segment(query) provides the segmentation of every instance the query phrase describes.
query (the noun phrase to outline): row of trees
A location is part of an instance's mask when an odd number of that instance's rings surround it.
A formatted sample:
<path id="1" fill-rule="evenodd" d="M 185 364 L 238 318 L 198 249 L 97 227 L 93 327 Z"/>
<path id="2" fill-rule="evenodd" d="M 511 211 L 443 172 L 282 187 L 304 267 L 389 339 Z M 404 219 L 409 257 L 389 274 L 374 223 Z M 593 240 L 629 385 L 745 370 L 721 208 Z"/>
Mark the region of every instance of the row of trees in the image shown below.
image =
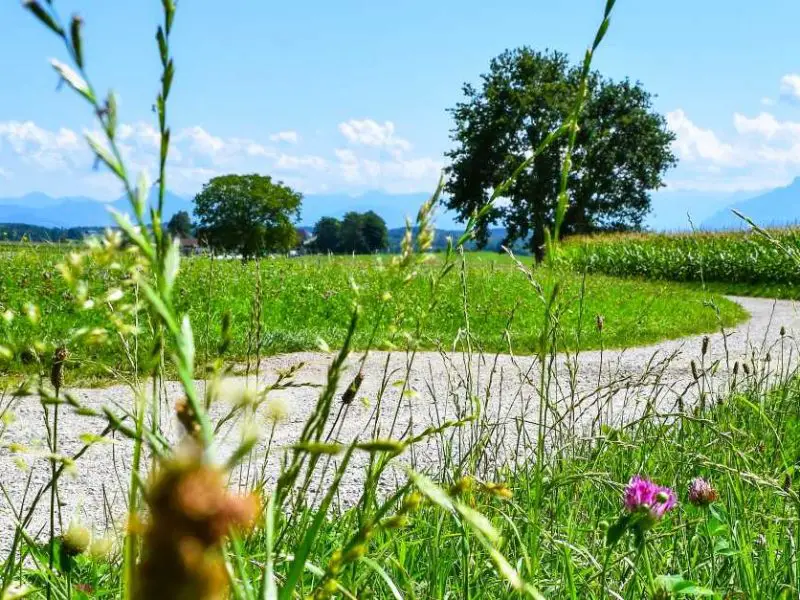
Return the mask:
<path id="1" fill-rule="evenodd" d="M 365 213 L 351 212 L 346 213 L 341 221 L 332 217 L 323 217 L 316 224 L 313 231 L 315 238 L 313 246 L 316 251 L 328 253 L 352 253 L 361 254 L 385 251 L 389 245 L 388 229 L 384 219 L 371 210 Z"/>
<path id="2" fill-rule="evenodd" d="M 538 52 L 525 47 L 504 53 L 492 61 L 479 86 L 463 85 L 464 100 L 450 110 L 455 123 L 443 203 L 465 220 L 487 203 L 491 193 L 516 172 L 513 182 L 504 190 L 502 202 L 496 202 L 477 224 L 477 245 L 486 245 L 490 226 L 501 224 L 507 232 L 504 246 L 523 240 L 535 255 L 541 258 L 546 231 L 553 228 L 569 135 L 560 136 L 520 170 L 533 151 L 573 116 L 582 78 L 581 66 L 571 64 L 566 55 L 555 51 Z M 663 186 L 664 173 L 677 162 L 670 148 L 675 138 L 661 115 L 652 109 L 652 96 L 638 83 L 613 81 L 591 71 L 586 82 L 585 99 L 569 168 L 567 209 L 562 228 L 564 234 L 640 228 L 651 206 L 650 192 Z M 213 246 L 237 251 L 246 256 L 287 249 L 297 244 L 294 223 L 299 217 L 302 195 L 262 175 L 230 175 L 212 179 L 194 199 L 198 232 Z M 374 252 L 388 247 L 386 224 L 374 211 L 362 214 L 349 213 L 341 220 L 325 218 L 315 225 L 316 249 L 325 252 Z M 176 231 L 185 231 L 188 214 L 174 225 Z"/>

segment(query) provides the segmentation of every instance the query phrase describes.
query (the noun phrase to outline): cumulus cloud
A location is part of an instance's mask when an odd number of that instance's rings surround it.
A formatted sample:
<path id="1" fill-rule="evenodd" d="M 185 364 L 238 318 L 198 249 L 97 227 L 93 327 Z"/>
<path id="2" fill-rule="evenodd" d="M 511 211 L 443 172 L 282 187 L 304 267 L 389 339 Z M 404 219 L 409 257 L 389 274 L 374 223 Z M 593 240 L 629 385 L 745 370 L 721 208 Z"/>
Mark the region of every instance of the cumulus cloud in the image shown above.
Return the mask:
<path id="1" fill-rule="evenodd" d="M 792 102 L 800 102 L 800 74 L 786 74 L 781 78 L 780 87 L 781 97 Z"/>
<path id="2" fill-rule="evenodd" d="M 338 129 L 349 143 L 349 147 L 298 154 L 287 151 L 286 145 L 300 141 L 299 133 L 287 130 L 271 135 L 266 143 L 256 139 L 220 136 L 201 126 L 186 127 L 173 133 L 168 164 L 168 187 L 178 193 L 191 195 L 212 177 L 231 172 L 265 173 L 292 184 L 307 193 L 324 190 L 329 191 L 356 192 L 374 189 L 397 192 L 430 190 L 434 187 L 443 165 L 434 158 L 411 155 L 411 143 L 398 136 L 392 122 L 379 123 L 371 119 L 353 119 L 340 125 Z M 41 190 L 55 195 L 84 194 L 111 199 L 120 194 L 119 183 L 105 169 L 93 170 L 94 159 L 83 138 L 89 133 L 103 139 L 100 130 L 46 129 L 32 122 L 0 121 L 0 162 L 4 168 L 17 170 L 16 161 L 29 167 L 14 179 L 13 193 Z M 117 143 L 132 175 L 145 170 L 152 180 L 157 167 L 161 140 L 159 131 L 147 121 L 119 124 Z M 7 194 L 11 188 L 1 172 L 0 181 L 6 182 L 0 192 Z M 42 169 L 54 173 L 46 179 L 36 177 Z"/>
<path id="3" fill-rule="evenodd" d="M 734 165 L 739 162 L 734 149 L 730 144 L 723 143 L 713 131 L 699 127 L 693 123 L 681 108 L 667 113 L 667 125 L 676 135 L 676 139 L 673 143 L 674 150 L 679 158 L 686 161 L 709 161 L 715 164 L 726 165 Z"/>
<path id="4" fill-rule="evenodd" d="M 752 119 L 738 113 L 734 114 L 734 126 L 737 132 L 741 134 L 754 134 L 767 139 L 781 139 L 800 142 L 800 123 L 789 121 L 780 121 L 770 113 L 763 112 Z"/>
<path id="5" fill-rule="evenodd" d="M 734 135 L 723 138 L 712 130 L 696 125 L 683 110 L 678 109 L 667 114 L 668 125 L 677 136 L 672 148 L 681 161 L 675 172 L 670 174 L 667 181 L 668 187 L 672 189 L 706 191 L 754 191 L 784 185 L 796 176 L 800 167 L 800 122 L 779 119 L 769 112 L 762 112 L 754 116 L 735 113 L 732 119 Z"/>
<path id="6" fill-rule="evenodd" d="M 411 144 L 406 140 L 395 135 L 395 124 L 389 120 L 381 124 L 371 119 L 352 119 L 339 124 L 339 131 L 348 141 L 354 144 L 388 149 L 402 152 L 411 150 Z"/>
<path id="7" fill-rule="evenodd" d="M 295 144 L 299 143 L 300 139 L 299 135 L 296 131 L 290 130 L 281 131 L 274 134 L 270 135 L 269 139 L 273 142 L 279 143 L 281 142 L 291 144 Z"/>
<path id="8" fill-rule="evenodd" d="M 383 189 L 392 193 L 400 193 L 429 190 L 434 188 L 444 165 L 440 161 L 426 157 L 405 159 L 401 158 L 386 160 L 359 157 L 352 149 L 336 149 L 335 153 L 338 163 L 336 167 L 344 180 L 354 186 L 367 189 Z"/>
<path id="9" fill-rule="evenodd" d="M 25 162 L 46 170 L 65 170 L 70 168 L 79 158 L 81 151 L 85 151 L 83 142 L 78 134 L 71 129 L 61 128 L 55 132 L 40 127 L 31 121 L 7 121 L 0 123 L 0 147 L 7 144 L 12 153 Z"/>

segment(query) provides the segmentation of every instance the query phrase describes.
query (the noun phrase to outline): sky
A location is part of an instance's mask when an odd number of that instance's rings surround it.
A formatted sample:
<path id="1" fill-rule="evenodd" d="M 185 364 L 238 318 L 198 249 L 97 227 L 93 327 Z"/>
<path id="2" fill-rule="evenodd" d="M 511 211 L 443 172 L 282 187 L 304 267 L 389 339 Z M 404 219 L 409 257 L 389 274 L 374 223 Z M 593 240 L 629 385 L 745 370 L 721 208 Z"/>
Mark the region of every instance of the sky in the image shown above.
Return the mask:
<path id="1" fill-rule="evenodd" d="M 169 106 L 174 153 L 170 164 L 169 188 L 189 197 L 214 175 L 230 172 L 268 173 L 306 193 L 339 193 L 356 195 L 372 189 L 396 193 L 432 191 L 444 164 L 452 123 L 447 110 L 460 100 L 462 83 L 477 81 L 495 55 L 519 45 L 562 50 L 577 60 L 593 37 L 605 3 L 599 0 L 437 0 L 299 2 L 180 0 L 171 42 L 177 71 Z M 607 76 L 641 81 L 677 136 L 674 149 L 681 162 L 667 177 L 667 189 L 655 195 L 652 224 L 666 229 L 685 223 L 687 211 L 701 219 L 731 200 L 790 183 L 800 172 L 800 3 L 795 0 L 702 0 L 617 0 L 607 37 L 596 55 L 594 67 Z M 62 45 L 14 0 L 2 0 L 0 18 L 0 197 L 19 196 L 36 190 L 55 196 L 85 195 L 102 199 L 118 198 L 121 190 L 109 173 L 94 169 L 82 136 L 97 129 L 87 105 L 62 87 L 48 60 L 66 58 Z M 53 0 L 63 18 L 76 12 L 83 17 L 87 69 L 97 90 L 114 89 L 119 99 L 120 142 L 131 167 L 154 174 L 158 138 L 152 106 L 158 87 L 159 66 L 154 33 L 161 16 L 158 0 Z"/>

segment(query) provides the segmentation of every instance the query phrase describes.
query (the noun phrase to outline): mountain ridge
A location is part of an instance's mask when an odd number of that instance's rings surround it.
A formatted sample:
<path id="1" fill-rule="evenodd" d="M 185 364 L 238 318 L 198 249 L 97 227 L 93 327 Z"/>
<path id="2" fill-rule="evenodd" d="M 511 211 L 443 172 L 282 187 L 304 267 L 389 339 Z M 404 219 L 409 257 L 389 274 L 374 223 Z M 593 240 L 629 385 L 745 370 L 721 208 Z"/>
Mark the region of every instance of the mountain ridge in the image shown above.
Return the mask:
<path id="1" fill-rule="evenodd" d="M 745 229 L 750 226 L 743 220 L 734 214 L 731 210 L 736 210 L 751 219 L 758 225 L 763 227 L 792 225 L 800 223 L 800 177 L 796 177 L 789 185 L 773 189 L 748 199 L 736 202 L 724 208 L 702 222 L 700 228 L 710 230 L 733 229 Z"/>
<path id="2" fill-rule="evenodd" d="M 22 223 L 35 226 L 54 228 L 87 227 L 103 227 L 115 224 L 107 208 L 111 207 L 123 213 L 130 213 L 130 207 L 126 196 L 109 202 L 84 196 L 62 197 L 55 198 L 40 192 L 32 192 L 23 196 L 14 198 L 0 198 L 0 223 Z M 429 199 L 430 195 L 426 193 L 392 194 L 374 191 L 355 196 L 341 194 L 310 194 L 304 196 L 299 225 L 310 229 L 323 215 L 340 218 L 348 211 L 365 212 L 371 209 L 384 218 L 390 228 L 404 226 L 406 217 L 413 221 L 421 204 Z M 176 213 L 183 210 L 193 214 L 193 201 L 171 192 L 166 193 L 163 220 L 167 221 Z M 437 225 L 445 230 L 458 228 L 454 212 L 438 209 Z M 154 189 L 148 198 L 152 206 L 155 202 L 156 193 Z"/>

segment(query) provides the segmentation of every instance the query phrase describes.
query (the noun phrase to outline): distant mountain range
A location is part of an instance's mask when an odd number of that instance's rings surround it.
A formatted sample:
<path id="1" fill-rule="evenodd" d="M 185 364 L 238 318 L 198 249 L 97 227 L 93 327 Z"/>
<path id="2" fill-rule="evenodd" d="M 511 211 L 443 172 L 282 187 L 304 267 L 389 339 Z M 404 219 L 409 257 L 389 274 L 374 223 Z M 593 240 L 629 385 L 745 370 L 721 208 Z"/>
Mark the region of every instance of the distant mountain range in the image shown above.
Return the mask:
<path id="1" fill-rule="evenodd" d="M 51 228 L 98 227 L 113 225 L 113 219 L 108 211 L 111 207 L 123 213 L 131 213 L 128 199 L 124 197 L 112 202 L 103 202 L 87 197 L 73 197 L 53 198 L 41 193 L 35 192 L 18 198 L 0 199 L 0 223 L 20 223 Z M 166 193 L 164 207 L 164 217 L 166 221 L 174 214 L 182 210 L 192 211 L 191 202 L 170 192 Z M 151 205 L 156 202 L 157 195 L 155 189 L 150 195 Z"/>
<path id="2" fill-rule="evenodd" d="M 764 227 L 775 226 L 780 226 L 800 223 L 800 176 L 791 183 L 785 187 L 775 189 L 747 200 L 739 201 L 721 210 L 702 222 L 701 228 L 711 230 L 748 228 L 748 224 L 735 215 L 731 209 L 735 209 L 751 219 L 757 224 Z"/>
<path id="3" fill-rule="evenodd" d="M 0 223 L 16 223 L 51 228 L 102 227 L 114 224 L 107 208 L 112 207 L 123 212 L 129 212 L 128 200 L 124 197 L 112 202 L 103 202 L 87 197 L 68 197 L 54 198 L 37 192 L 16 198 L 0 198 Z M 351 196 L 344 194 L 308 194 L 303 199 L 300 225 L 309 230 L 323 216 L 341 217 L 348 211 L 374 211 L 383 217 L 390 229 L 403 228 L 407 216 L 414 222 L 419 206 L 430 197 L 426 193 L 403 194 L 389 194 L 381 192 L 369 192 L 359 196 Z M 752 198 L 730 200 L 731 204 L 699 223 L 701 229 L 739 229 L 747 226 L 730 211 L 735 208 L 762 226 L 800 224 L 800 176 L 786 187 L 778 188 Z M 447 235 L 458 237 L 464 226 L 457 222 L 454 213 L 438 207 L 436 220 L 438 245 L 442 245 Z M 175 213 L 182 210 L 193 213 L 192 201 L 167 191 L 165 202 L 164 219 L 168 220 Z M 494 247 L 506 233 L 500 228 L 492 230 L 489 246 Z M 655 219 L 648 224 L 654 229 L 671 228 Z M 155 190 L 150 197 L 151 203 L 155 201 Z M 720 207 L 721 199 L 714 202 Z"/>
<path id="4" fill-rule="evenodd" d="M 53 198 L 37 191 L 18 198 L 0 198 L 0 223 L 21 223 L 49 228 L 92 227 L 102 227 L 114 224 L 107 208 L 112 207 L 124 213 L 131 212 L 126 196 L 109 203 L 86 197 L 71 197 Z M 429 198 L 429 194 L 387 194 L 379 192 L 369 192 L 359 196 L 350 196 L 342 194 L 312 195 L 305 196 L 302 204 L 300 224 L 310 228 L 323 216 L 341 217 L 348 211 L 366 212 L 371 209 L 382 216 L 390 228 L 404 226 L 406 215 L 413 221 L 421 204 Z M 193 212 L 192 201 L 167 191 L 163 217 L 165 221 L 179 211 Z M 453 214 L 439 209 L 436 225 L 443 228 L 457 228 Z M 156 201 L 155 189 L 150 197 L 151 204 Z"/>

